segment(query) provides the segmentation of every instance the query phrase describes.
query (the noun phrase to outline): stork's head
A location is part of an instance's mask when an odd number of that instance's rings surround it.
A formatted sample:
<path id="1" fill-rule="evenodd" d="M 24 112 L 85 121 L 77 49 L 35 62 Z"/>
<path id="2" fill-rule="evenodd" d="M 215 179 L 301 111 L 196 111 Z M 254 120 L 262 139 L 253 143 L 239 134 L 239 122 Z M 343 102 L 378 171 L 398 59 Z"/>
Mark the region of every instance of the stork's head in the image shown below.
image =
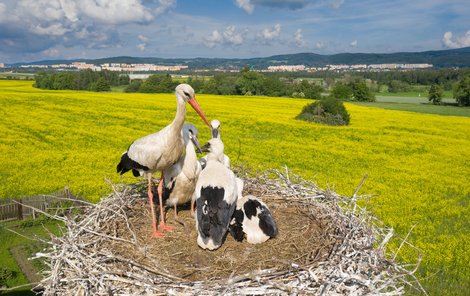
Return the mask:
<path id="1" fill-rule="evenodd" d="M 183 124 L 182 133 L 185 146 L 191 141 L 197 148 L 200 153 L 202 153 L 202 151 L 198 141 L 198 129 L 194 125 L 190 123 Z"/>
<path id="2" fill-rule="evenodd" d="M 211 125 L 212 135 L 213 138 L 220 138 L 220 121 L 216 119 L 215 119 L 211 121 Z"/>
<path id="3" fill-rule="evenodd" d="M 195 98 L 195 92 L 193 88 L 188 84 L 180 84 L 176 87 L 175 91 L 177 96 L 178 96 L 185 100 L 185 102 L 189 102 L 190 100 Z"/>
<path id="4" fill-rule="evenodd" d="M 208 143 L 201 147 L 202 151 L 206 152 L 210 152 L 209 153 L 207 157 L 208 161 L 212 159 L 215 159 L 221 162 L 222 162 L 223 157 L 224 153 L 224 145 L 222 141 L 218 138 L 213 138 L 208 141 Z"/>
<path id="5" fill-rule="evenodd" d="M 183 104 L 187 102 L 193 107 L 193 108 L 200 116 L 209 127 L 210 127 L 210 125 L 204 113 L 197 102 L 195 98 L 195 92 L 193 88 L 188 84 L 180 84 L 176 87 L 175 91 L 178 102 L 179 103 Z"/>

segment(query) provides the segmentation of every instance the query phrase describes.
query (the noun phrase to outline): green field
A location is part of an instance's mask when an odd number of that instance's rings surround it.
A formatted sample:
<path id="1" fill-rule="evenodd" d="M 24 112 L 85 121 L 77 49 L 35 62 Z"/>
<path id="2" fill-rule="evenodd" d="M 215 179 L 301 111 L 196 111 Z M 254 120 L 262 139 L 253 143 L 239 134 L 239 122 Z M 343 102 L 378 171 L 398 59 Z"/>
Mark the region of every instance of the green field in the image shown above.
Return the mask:
<path id="1" fill-rule="evenodd" d="M 461 116 L 470 117 L 470 107 L 461 107 L 450 105 L 436 105 L 425 103 L 416 103 L 412 101 L 404 102 L 399 102 L 404 100 L 399 100 L 381 101 L 377 100 L 377 102 L 356 102 L 355 104 L 363 106 L 374 107 L 392 110 L 407 111 L 421 113 L 433 114 L 449 116 Z"/>
<path id="2" fill-rule="evenodd" d="M 346 127 L 329 127 L 293 119 L 309 101 L 300 99 L 236 96 L 197 95 L 197 100 L 210 120 L 216 118 L 222 122 L 222 138 L 226 146 L 226 152 L 235 163 L 247 165 L 256 170 L 287 166 L 296 173 L 315 182 L 321 187 L 331 186 L 339 193 L 351 195 L 365 174 L 370 175 L 360 192 L 374 194 L 367 204 L 378 217 L 404 237 L 412 226 L 416 225 L 408 240 L 419 248 L 424 259 L 418 273 L 422 282 L 431 295 L 465 295 L 470 289 L 470 206 L 470 183 L 467 178 L 470 174 L 470 118 L 406 112 L 346 104 L 351 116 L 351 124 Z M 39 90 L 31 87 L 32 82 L 0 81 L 0 131 L 2 135 L 0 139 L 0 197 L 20 196 L 54 192 L 67 185 L 73 193 L 95 201 L 111 190 L 104 180 L 136 182 L 131 175 L 120 178 L 114 171 L 121 154 L 134 139 L 158 130 L 171 121 L 174 115 L 176 103 L 173 94 L 137 94 Z M 200 129 L 200 142 L 204 143 L 211 135 L 193 109 L 188 108 L 187 120 L 196 124 Z M 400 255 L 403 260 L 414 263 L 417 255 L 406 248 Z"/>
<path id="3" fill-rule="evenodd" d="M 40 251 L 45 247 L 44 243 L 32 240 L 34 237 L 49 238 L 49 232 L 54 233 L 55 235 L 59 234 L 59 222 L 55 220 L 51 220 L 44 217 L 35 220 L 4 222 L 0 223 L 0 267 L 8 271 L 10 275 L 4 284 L 9 287 L 16 287 L 28 283 L 27 279 L 11 254 L 13 249 L 23 258 L 31 257 L 33 253 Z M 3 294 L 12 295 L 36 295 L 29 291 L 32 287 L 26 286 Z M 39 261 L 27 261 L 31 263 L 32 270 L 39 271 L 45 268 Z M 25 236 L 25 237 L 16 234 L 8 230 L 12 230 Z"/>
<path id="4" fill-rule="evenodd" d="M 419 91 L 399 92 L 382 92 L 376 93 L 376 96 L 379 97 L 384 96 L 384 97 L 388 96 L 395 97 L 411 97 L 422 98 L 427 100 L 428 94 L 428 87 L 424 86 L 421 87 L 423 87 L 423 91 Z M 443 98 L 452 99 L 453 97 L 453 92 L 451 91 L 444 91 L 443 96 Z"/>

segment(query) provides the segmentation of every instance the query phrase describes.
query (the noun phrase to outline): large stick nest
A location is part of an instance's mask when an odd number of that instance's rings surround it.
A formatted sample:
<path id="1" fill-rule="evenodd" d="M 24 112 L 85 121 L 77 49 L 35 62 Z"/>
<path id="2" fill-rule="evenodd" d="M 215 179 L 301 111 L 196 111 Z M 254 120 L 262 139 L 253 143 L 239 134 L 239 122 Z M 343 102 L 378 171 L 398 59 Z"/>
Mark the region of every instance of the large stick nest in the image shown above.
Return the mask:
<path id="1" fill-rule="evenodd" d="M 50 267 L 40 285 L 44 290 L 44 295 L 153 295 L 157 294 L 186 295 L 306 294 L 327 295 L 347 294 L 360 295 L 401 295 L 405 293 L 404 287 L 409 284 L 424 292 L 413 274 L 416 269 L 409 271 L 386 254 L 386 246 L 393 234 L 392 230 L 380 226 L 380 222 L 358 205 L 356 194 L 352 197 L 341 196 L 330 190 L 321 190 L 313 184 L 293 175 L 286 168 L 286 172 L 272 171 L 256 177 L 245 176 L 244 194 L 251 194 L 261 197 L 271 209 L 278 225 L 279 233 L 277 237 L 259 245 L 237 242 L 229 235 L 222 247 L 215 251 L 202 250 L 197 246 L 194 220 L 188 210 L 180 209 L 179 216 L 185 225 L 175 222 L 172 211 L 167 214 L 168 221 L 175 228 L 162 239 L 151 238 L 151 217 L 145 192 L 139 186 L 113 185 L 114 193 L 96 204 L 87 204 L 85 211 L 73 218 L 57 217 L 66 223 L 63 236 L 53 238 L 50 249 L 36 256 L 44 258 Z"/>

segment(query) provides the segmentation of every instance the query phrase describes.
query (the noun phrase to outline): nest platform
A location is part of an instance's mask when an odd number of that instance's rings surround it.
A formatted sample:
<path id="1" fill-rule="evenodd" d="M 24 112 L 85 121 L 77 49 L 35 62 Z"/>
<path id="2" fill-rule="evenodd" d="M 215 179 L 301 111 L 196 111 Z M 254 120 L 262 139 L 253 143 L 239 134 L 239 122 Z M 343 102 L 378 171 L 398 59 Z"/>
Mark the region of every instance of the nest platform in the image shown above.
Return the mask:
<path id="1" fill-rule="evenodd" d="M 356 203 L 360 196 L 347 197 L 339 195 L 331 190 L 322 190 L 312 183 L 295 176 L 287 170 L 283 172 L 273 170 L 254 177 L 238 171 L 239 176 L 244 175 L 245 186 L 243 194 L 252 194 L 261 198 L 269 206 L 278 225 L 279 233 L 277 237 L 261 244 L 253 245 L 246 242 L 236 242 L 229 234 L 221 247 L 214 251 L 202 250 L 197 244 L 194 218 L 190 214 L 189 208 L 179 208 L 179 221 L 175 221 L 171 208 L 166 215 L 168 224 L 175 227 L 162 238 L 152 238 L 151 217 L 144 185 L 113 185 L 113 193 L 96 204 L 85 204 L 85 211 L 74 217 L 56 217 L 66 223 L 62 236 L 53 238 L 48 249 L 35 257 L 44 259 L 50 268 L 45 273 L 40 285 L 45 295 L 299 295 L 403 295 L 407 284 L 421 289 L 414 275 L 415 269 L 395 262 L 386 251 L 386 246 L 393 234 L 393 229 L 382 227 L 378 220 Z"/>

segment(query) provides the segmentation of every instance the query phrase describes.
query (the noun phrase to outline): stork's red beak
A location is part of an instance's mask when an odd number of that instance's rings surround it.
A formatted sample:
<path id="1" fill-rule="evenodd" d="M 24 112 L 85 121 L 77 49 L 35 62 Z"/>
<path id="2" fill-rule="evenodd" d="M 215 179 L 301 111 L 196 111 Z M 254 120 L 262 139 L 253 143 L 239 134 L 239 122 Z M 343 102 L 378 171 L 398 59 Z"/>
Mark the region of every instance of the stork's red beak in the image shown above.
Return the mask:
<path id="1" fill-rule="evenodd" d="M 207 126 L 211 127 L 211 126 L 206 117 L 204 113 L 197 102 L 195 98 L 195 97 L 193 98 L 188 100 L 188 102 L 199 115 L 204 121 L 207 125 Z"/>

